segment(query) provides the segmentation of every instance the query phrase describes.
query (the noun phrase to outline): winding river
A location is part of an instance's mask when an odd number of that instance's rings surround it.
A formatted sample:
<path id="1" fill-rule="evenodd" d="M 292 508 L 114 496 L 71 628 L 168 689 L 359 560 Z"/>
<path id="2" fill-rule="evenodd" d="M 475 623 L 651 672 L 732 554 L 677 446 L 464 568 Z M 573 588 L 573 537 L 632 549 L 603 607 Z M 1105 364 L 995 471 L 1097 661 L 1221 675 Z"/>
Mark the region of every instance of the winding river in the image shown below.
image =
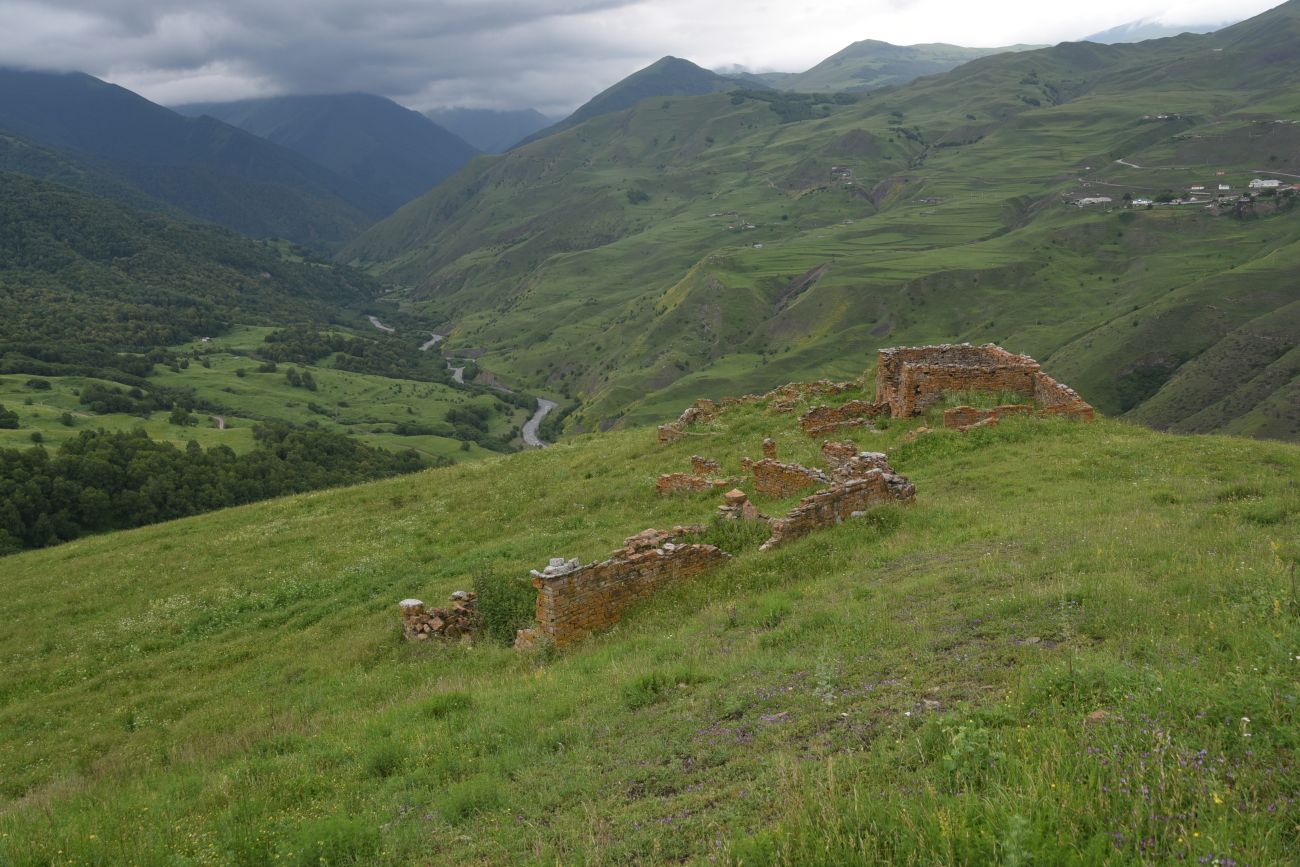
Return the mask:
<path id="1" fill-rule="evenodd" d="M 521 435 L 526 446 L 533 448 L 546 448 L 549 444 L 537 436 L 540 425 L 547 415 L 557 407 L 557 403 L 539 396 L 537 409 L 531 418 L 522 426 Z M 430 338 L 419 347 L 421 351 L 428 351 L 445 339 L 445 335 L 430 332 Z M 447 365 L 456 383 L 464 384 L 464 366 L 456 367 L 449 361 Z M 378 329 L 392 334 L 395 329 L 382 323 L 377 317 L 369 316 L 370 323 Z M 510 389 L 499 387 L 504 392 L 513 393 Z"/>

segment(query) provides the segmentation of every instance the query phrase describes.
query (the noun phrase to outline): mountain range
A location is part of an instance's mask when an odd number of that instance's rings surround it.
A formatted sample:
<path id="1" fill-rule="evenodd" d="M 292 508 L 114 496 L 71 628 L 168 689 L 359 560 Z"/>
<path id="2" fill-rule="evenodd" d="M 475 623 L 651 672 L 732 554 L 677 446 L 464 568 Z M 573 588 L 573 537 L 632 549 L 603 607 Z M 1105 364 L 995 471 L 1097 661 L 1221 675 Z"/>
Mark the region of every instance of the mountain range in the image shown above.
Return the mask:
<path id="1" fill-rule="evenodd" d="M 175 110 L 190 117 L 210 116 L 298 153 L 366 191 L 374 213 L 384 215 L 442 182 L 478 153 L 474 147 L 428 118 L 385 98 L 366 94 L 341 94 L 275 97 L 228 102 L 182 105 Z"/>
<path id="2" fill-rule="evenodd" d="M 945 72 L 977 58 L 1005 52 L 1028 50 L 1039 46 L 1020 45 L 996 48 L 972 48 L 939 43 L 899 46 L 876 40 L 862 40 L 849 46 L 801 73 L 764 73 L 752 77 L 755 81 L 781 90 L 807 92 L 863 91 L 906 84 L 922 76 Z"/>
<path id="3" fill-rule="evenodd" d="M 187 118 L 122 88 L 87 75 L 0 69 L 0 128 L 9 139 L 0 168 L 36 171 L 132 199 L 148 199 L 255 237 L 278 236 L 324 248 L 338 245 L 385 212 L 369 190 L 332 172 L 300 154 L 211 118 Z M 48 155 L 51 150 L 59 155 L 52 162 Z"/>

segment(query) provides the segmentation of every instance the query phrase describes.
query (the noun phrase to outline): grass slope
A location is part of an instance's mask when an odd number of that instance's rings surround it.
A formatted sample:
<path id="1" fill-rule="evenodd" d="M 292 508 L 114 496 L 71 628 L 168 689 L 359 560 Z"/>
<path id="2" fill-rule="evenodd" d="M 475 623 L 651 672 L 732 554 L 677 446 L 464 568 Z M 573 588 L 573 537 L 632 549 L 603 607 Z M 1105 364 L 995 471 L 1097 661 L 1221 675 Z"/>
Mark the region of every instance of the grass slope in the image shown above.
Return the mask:
<path id="1" fill-rule="evenodd" d="M 613 630 L 559 655 L 521 656 L 503 647 L 402 643 L 394 602 L 410 594 L 434 601 L 484 575 L 520 576 L 553 555 L 598 559 L 632 531 L 709 517 L 715 498 L 656 499 L 652 479 L 702 451 L 732 469 L 770 433 L 787 459 L 810 461 L 816 448 L 786 416 L 751 407 L 731 412 L 680 444 L 657 450 L 647 429 L 588 436 L 547 449 L 344 490 L 301 496 L 5 558 L 0 655 L 7 663 L 0 704 L 0 864 L 613 863 L 1127 863 L 1228 858 L 1251 864 L 1285 863 L 1300 842 L 1295 674 L 1300 661 L 1300 601 L 1285 566 L 1300 526 L 1300 452 L 1293 446 L 1219 437 L 1177 437 L 1105 419 L 1089 426 L 1021 418 L 965 435 L 940 431 L 908 445 L 903 424 L 857 438 L 863 447 L 884 448 L 920 488 L 915 506 L 878 512 L 765 555 L 747 547 L 724 569 L 654 598 Z"/>

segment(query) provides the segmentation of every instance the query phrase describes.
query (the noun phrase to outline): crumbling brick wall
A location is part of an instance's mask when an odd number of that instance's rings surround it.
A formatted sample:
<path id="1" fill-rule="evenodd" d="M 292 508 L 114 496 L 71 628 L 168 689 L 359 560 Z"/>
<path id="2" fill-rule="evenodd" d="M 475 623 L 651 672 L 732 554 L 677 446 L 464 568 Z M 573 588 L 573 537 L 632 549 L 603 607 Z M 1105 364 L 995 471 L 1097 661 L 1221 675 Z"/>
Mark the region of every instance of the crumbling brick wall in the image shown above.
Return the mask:
<path id="1" fill-rule="evenodd" d="M 875 467 L 862 477 L 835 484 L 827 489 L 803 498 L 799 505 L 785 516 L 771 522 L 772 536 L 761 546 L 761 550 L 769 550 L 823 528 L 836 525 L 851 517 L 857 516 L 874 506 L 895 502 L 909 502 L 915 497 L 915 487 L 904 477 Z"/>
<path id="2" fill-rule="evenodd" d="M 817 406 L 802 415 L 799 420 L 802 429 L 810 436 L 816 436 L 847 427 L 869 427 L 870 419 L 887 411 L 887 407 L 875 401 L 851 400 L 840 406 Z"/>
<path id="3" fill-rule="evenodd" d="M 879 469 L 892 475 L 893 471 L 888 463 L 887 454 L 876 452 L 859 451 L 850 443 L 823 443 L 823 454 L 831 471 L 831 483 L 842 483 L 853 479 L 865 477 L 872 469 Z M 846 455 L 844 446 L 848 446 L 854 452 Z"/>
<path id="4" fill-rule="evenodd" d="M 480 625 L 475 592 L 457 591 L 451 594 L 448 607 L 428 609 L 421 600 L 410 598 L 402 600 L 399 604 L 403 622 L 403 634 L 408 641 L 427 640 L 433 637 L 458 638 L 472 636 Z"/>
<path id="5" fill-rule="evenodd" d="M 696 475 L 702 476 L 712 473 L 717 473 L 721 469 L 720 464 L 717 460 L 704 457 L 697 455 L 691 455 L 692 472 Z"/>
<path id="6" fill-rule="evenodd" d="M 529 646 L 538 635 L 546 637 L 557 647 L 565 646 L 593 632 L 610 627 L 619 621 L 626 609 L 666 585 L 722 565 L 730 556 L 714 546 L 702 544 L 683 544 L 674 541 L 701 528 L 676 528 L 671 532 L 650 529 L 630 538 L 606 560 L 557 574 L 534 573 L 533 584 L 538 591 L 535 634 L 529 635 L 524 629 L 517 640 L 517 646 Z"/>
<path id="7" fill-rule="evenodd" d="M 1044 374 L 1040 373 L 1035 378 L 1035 399 L 1041 407 L 1044 414 L 1062 414 L 1077 419 L 1091 421 L 1094 417 L 1094 408 L 1088 404 L 1072 389 Z"/>
<path id="8" fill-rule="evenodd" d="M 788 464 L 769 459 L 753 462 L 752 469 L 755 481 L 755 491 L 760 495 L 777 499 L 787 497 L 806 489 L 828 483 L 829 479 L 824 472 L 794 464 Z"/>
<path id="9" fill-rule="evenodd" d="M 1041 372 L 1038 362 L 1027 356 L 1013 354 L 993 344 L 978 346 L 962 344 L 884 349 L 878 353 L 876 401 L 888 408 L 892 417 L 907 417 L 920 414 L 947 394 L 966 391 L 1005 392 L 1021 395 L 1036 402 L 1044 414 L 1064 414 L 1090 421 L 1094 410 L 1074 391 Z M 1001 416 L 995 415 L 972 419 L 971 424 Z"/>
<path id="10" fill-rule="evenodd" d="M 1038 363 L 1027 356 L 1015 355 L 991 344 L 978 347 L 963 344 L 886 349 L 878 353 L 876 400 L 888 406 L 893 417 L 907 417 L 919 414 L 942 398 L 945 394 L 964 391 L 1007 392 L 1033 397 L 1035 390 L 1035 378 L 1039 371 Z"/>

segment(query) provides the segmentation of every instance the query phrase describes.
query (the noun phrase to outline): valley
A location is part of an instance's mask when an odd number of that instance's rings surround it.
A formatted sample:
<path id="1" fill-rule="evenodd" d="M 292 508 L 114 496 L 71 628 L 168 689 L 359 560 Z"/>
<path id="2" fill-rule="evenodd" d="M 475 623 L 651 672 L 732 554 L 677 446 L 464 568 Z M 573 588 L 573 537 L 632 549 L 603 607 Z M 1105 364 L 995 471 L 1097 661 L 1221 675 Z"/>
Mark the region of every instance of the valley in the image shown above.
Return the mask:
<path id="1" fill-rule="evenodd" d="M 1291 864 L 1300 844 L 1300 182 L 1300 0 L 1217 29 L 1125 9 L 1133 23 L 1100 30 L 1092 9 L 982 10 L 965 48 L 938 19 L 903 46 L 873 38 L 930 8 L 898 3 L 863 16 L 709 4 L 683 16 L 669 4 L 338 3 L 327 8 L 187 9 L 44 17 L 41 0 L 14 13 L 0 63 L 32 41 L 52 60 L 0 68 L 0 623 L 0 867 L 476 864 L 970 865 Z M 829 32 L 844 48 L 812 64 L 706 67 L 677 55 L 789 58 Z M 70 67 L 68 55 L 139 85 L 151 98 Z"/>

